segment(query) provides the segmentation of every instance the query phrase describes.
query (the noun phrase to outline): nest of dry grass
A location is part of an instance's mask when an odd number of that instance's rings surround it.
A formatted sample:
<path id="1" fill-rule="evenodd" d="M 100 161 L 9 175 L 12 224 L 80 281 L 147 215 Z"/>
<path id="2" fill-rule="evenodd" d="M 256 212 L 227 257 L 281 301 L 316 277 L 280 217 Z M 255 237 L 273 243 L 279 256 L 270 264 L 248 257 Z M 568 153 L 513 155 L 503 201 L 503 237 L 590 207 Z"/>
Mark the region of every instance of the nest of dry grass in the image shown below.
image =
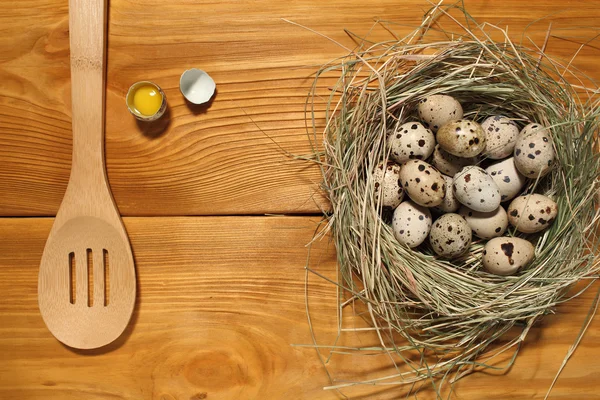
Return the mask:
<path id="1" fill-rule="evenodd" d="M 598 129 L 600 112 L 597 86 L 589 90 L 589 83 L 567 63 L 552 59 L 539 48 L 527 48 L 511 41 L 506 31 L 494 26 L 476 23 L 463 9 L 459 9 L 463 22 L 454 17 L 449 7 L 436 6 L 425 15 L 422 25 L 408 36 L 383 43 L 373 43 L 363 40 L 360 47 L 338 62 L 323 68 L 318 75 L 338 71 L 340 76 L 328 102 L 325 130 L 312 129 L 311 135 L 317 154 L 323 177 L 322 187 L 331 203 L 332 211 L 326 213 L 327 225 L 335 241 L 341 277 L 339 283 L 353 300 L 363 302 L 381 341 L 381 351 L 391 353 L 405 361 L 408 368 L 398 368 L 398 373 L 373 381 L 355 383 L 388 383 L 409 384 L 425 380 L 455 380 L 476 369 L 491 366 L 498 355 L 509 350 L 516 353 L 533 323 L 572 297 L 572 286 L 583 279 L 592 284 L 598 275 L 597 194 L 599 187 Z M 551 228 L 538 234 L 527 235 L 509 230 L 508 234 L 527 238 L 535 247 L 535 258 L 528 268 L 513 276 L 498 276 L 487 273 L 481 266 L 482 241 L 474 241 L 466 255 L 451 261 L 441 259 L 426 245 L 413 250 L 399 244 L 374 193 L 372 170 L 380 163 L 388 160 L 390 150 L 386 145 L 386 133 L 390 127 L 416 118 L 416 103 L 433 94 L 450 94 L 463 105 L 465 118 L 481 121 L 491 115 L 507 115 L 524 125 L 529 121 L 541 122 L 551 130 L 558 162 L 551 174 L 529 182 L 524 192 L 545 194 L 558 203 L 559 213 Z M 442 41 L 433 23 L 439 18 L 451 19 L 459 28 L 457 32 L 443 32 L 448 38 Z M 501 41 L 493 40 L 491 33 L 505 37 Z"/>

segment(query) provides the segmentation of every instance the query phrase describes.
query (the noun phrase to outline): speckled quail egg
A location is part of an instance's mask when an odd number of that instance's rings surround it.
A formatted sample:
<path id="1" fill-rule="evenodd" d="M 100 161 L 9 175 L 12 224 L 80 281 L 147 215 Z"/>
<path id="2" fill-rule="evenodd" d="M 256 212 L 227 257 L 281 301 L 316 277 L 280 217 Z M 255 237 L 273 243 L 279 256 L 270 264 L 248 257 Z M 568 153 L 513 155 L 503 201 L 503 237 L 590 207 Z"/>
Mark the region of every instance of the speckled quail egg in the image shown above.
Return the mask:
<path id="1" fill-rule="evenodd" d="M 451 121 L 461 119 L 463 115 L 463 111 L 462 107 L 458 101 L 452 97 L 447 95 L 432 95 L 419 101 L 417 106 L 419 118 L 421 119 L 426 127 L 431 129 L 433 132 L 437 132 L 440 127 Z"/>
<path id="2" fill-rule="evenodd" d="M 446 189 L 444 198 L 442 202 L 437 206 L 432 208 L 441 213 L 456 212 L 460 208 L 461 204 L 456 198 L 453 191 L 452 186 L 453 182 L 453 178 L 445 175 L 442 175 L 446 183 Z"/>
<path id="3" fill-rule="evenodd" d="M 523 175 L 529 178 L 535 178 L 544 176 L 551 171 L 555 158 L 555 154 L 552 143 L 550 132 L 540 124 L 532 123 L 523 128 L 518 137 L 515 145 L 514 154 L 516 167 Z"/>
<path id="4" fill-rule="evenodd" d="M 500 191 L 501 199 L 502 202 L 510 200 L 519 194 L 524 186 L 527 180 L 517 169 L 514 162 L 514 157 L 512 157 L 492 165 L 485 169 L 486 171 L 496 183 Z"/>
<path id="5" fill-rule="evenodd" d="M 470 165 L 477 165 L 479 160 L 475 157 L 464 158 L 455 156 L 447 152 L 437 144 L 434 150 L 431 162 L 433 166 L 437 168 L 442 173 L 452 177 L 464 167 Z"/>
<path id="6" fill-rule="evenodd" d="M 439 255 L 448 258 L 455 258 L 465 253 L 471 244 L 472 237 L 472 233 L 471 229 L 463 217 L 454 213 L 447 213 L 438 218 L 433 224 L 429 236 L 430 243 L 434 251 Z"/>
<path id="7" fill-rule="evenodd" d="M 417 159 L 426 160 L 432 153 L 435 146 L 435 137 L 431 130 L 427 129 L 419 122 L 409 122 L 402 125 L 388 136 L 388 145 L 391 150 L 391 157 L 398 163 L 403 163 L 411 159 Z"/>
<path id="8" fill-rule="evenodd" d="M 403 188 L 407 195 L 417 204 L 428 207 L 433 207 L 441 204 L 445 195 L 446 188 L 446 184 L 442 174 L 429 164 L 420 160 L 410 160 L 402 165 L 400 172 L 400 180 Z"/>
<path id="9" fill-rule="evenodd" d="M 490 212 L 481 212 L 470 209 L 466 206 L 462 206 L 459 213 L 466 221 L 475 235 L 483 239 L 489 239 L 503 235 L 507 229 L 508 225 L 508 221 L 507 214 L 503 207 L 499 207 L 495 210 Z"/>
<path id="10" fill-rule="evenodd" d="M 514 199 L 510 204 L 508 208 L 508 218 L 511 225 L 515 226 L 518 231 L 525 233 L 532 233 L 539 232 L 549 227 L 557 216 L 558 210 L 557 204 L 549 198 L 540 194 L 532 194 L 521 196 Z"/>
<path id="11" fill-rule="evenodd" d="M 394 211 L 392 219 L 392 226 L 395 238 L 401 243 L 406 245 L 411 248 L 418 246 L 427 238 L 432 224 L 431 214 L 428 208 L 420 206 L 409 200 L 400 204 Z"/>
<path id="12" fill-rule="evenodd" d="M 486 136 L 481 126 L 474 121 L 462 120 L 463 119 L 447 123 L 438 130 L 436 138 L 438 143 L 445 151 L 458 157 L 473 157 L 483 152 L 486 147 Z"/>
<path id="13" fill-rule="evenodd" d="M 490 273 L 504 276 L 513 274 L 528 265 L 534 259 L 534 246 L 528 241 L 520 238 L 512 237 L 498 237 L 490 240 L 484 246 L 482 262 L 485 269 Z"/>
<path id="14" fill-rule="evenodd" d="M 373 175 L 375 191 L 374 190 L 375 200 L 378 203 L 380 194 L 383 193 L 381 201 L 382 206 L 394 208 L 398 206 L 402 201 L 404 193 L 399 181 L 400 177 L 400 166 L 393 163 L 388 163 L 385 169 L 383 164 L 379 164 L 375 169 Z"/>
<path id="15" fill-rule="evenodd" d="M 494 211 L 499 207 L 501 200 L 499 189 L 494 180 L 482 168 L 475 166 L 466 166 L 454 176 L 453 183 L 454 194 L 458 201 L 470 208 L 476 211 L 487 212 Z"/>
<path id="16" fill-rule="evenodd" d="M 509 118 L 502 116 L 491 116 L 484 120 L 481 126 L 486 136 L 486 148 L 484 152 L 485 156 L 491 159 L 502 159 L 507 157 L 513 153 L 519 130 L 518 126 Z"/>

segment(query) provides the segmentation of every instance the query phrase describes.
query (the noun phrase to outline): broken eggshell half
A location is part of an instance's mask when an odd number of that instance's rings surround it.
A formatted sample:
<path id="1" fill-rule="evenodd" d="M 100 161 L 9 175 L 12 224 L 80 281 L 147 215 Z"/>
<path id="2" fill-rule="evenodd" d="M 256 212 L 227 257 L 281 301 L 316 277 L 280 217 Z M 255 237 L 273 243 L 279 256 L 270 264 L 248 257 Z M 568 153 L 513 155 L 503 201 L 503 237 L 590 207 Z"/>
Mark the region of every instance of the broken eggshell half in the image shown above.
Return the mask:
<path id="1" fill-rule="evenodd" d="M 194 104 L 202 104 L 208 102 L 215 93 L 216 85 L 213 79 L 204 71 L 194 68 L 187 70 L 181 75 L 180 82 L 180 90 L 187 100 Z"/>

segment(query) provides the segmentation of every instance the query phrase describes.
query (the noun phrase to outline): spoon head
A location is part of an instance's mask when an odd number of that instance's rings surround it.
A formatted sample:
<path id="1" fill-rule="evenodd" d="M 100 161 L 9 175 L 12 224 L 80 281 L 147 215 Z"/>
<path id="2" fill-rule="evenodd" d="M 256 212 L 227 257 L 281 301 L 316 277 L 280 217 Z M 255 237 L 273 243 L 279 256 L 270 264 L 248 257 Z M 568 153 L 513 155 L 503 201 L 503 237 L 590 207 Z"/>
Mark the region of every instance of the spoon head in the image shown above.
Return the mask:
<path id="1" fill-rule="evenodd" d="M 118 338 L 125 329 L 132 315 L 136 294 L 135 268 L 130 246 L 125 230 L 120 224 L 116 226 L 98 218 L 86 216 L 70 219 L 57 229 L 52 231 L 45 246 L 40 267 L 38 283 L 38 297 L 40 310 L 45 323 L 53 335 L 61 342 L 71 347 L 83 349 L 97 348 L 108 344 Z"/>

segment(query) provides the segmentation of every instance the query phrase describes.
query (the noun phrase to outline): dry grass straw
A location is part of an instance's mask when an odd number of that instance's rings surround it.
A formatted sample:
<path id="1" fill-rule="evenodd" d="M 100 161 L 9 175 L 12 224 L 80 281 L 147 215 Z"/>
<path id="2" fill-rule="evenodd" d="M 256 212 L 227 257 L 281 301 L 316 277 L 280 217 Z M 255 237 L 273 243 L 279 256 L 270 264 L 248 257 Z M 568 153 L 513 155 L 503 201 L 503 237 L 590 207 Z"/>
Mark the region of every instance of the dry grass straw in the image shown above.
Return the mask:
<path id="1" fill-rule="evenodd" d="M 359 300 L 366 304 L 367 312 L 381 343 L 380 350 L 403 360 L 407 365 L 397 367 L 397 373 L 374 380 L 332 384 L 333 389 L 358 384 L 409 384 L 425 380 L 433 383 L 437 391 L 443 382 L 453 381 L 478 368 L 495 367 L 495 357 L 508 350 L 514 351 L 509 367 L 532 324 L 570 298 L 573 285 L 584 278 L 593 283 L 598 271 L 597 203 L 599 161 L 597 136 L 600 110 L 597 90 L 589 89 L 591 82 L 568 63 L 552 59 L 539 48 L 527 48 L 511 41 L 506 30 L 486 24 L 479 24 L 457 5 L 446 7 L 438 5 L 425 15 L 422 25 L 408 36 L 381 43 L 371 43 L 366 39 L 345 58 L 323 68 L 316 77 L 335 71 L 341 75 L 328 102 L 325 130 L 319 131 L 313 123 L 311 139 L 318 152 L 324 189 L 333 209 L 325 216 L 335 242 L 341 278 L 338 284 L 350 294 L 350 301 Z M 372 172 L 377 164 L 388 159 L 390 149 L 386 147 L 386 131 L 415 117 L 415 104 L 421 99 L 436 93 L 450 94 L 463 104 L 465 117 L 480 121 L 488 116 L 501 114 L 516 118 L 523 127 L 527 120 L 550 126 L 558 162 L 550 176 L 530 182 L 524 191 L 548 194 L 559 204 L 559 214 L 551 228 L 539 234 L 525 235 L 510 230 L 509 235 L 525 237 L 536 245 L 535 259 L 529 267 L 515 276 L 503 277 L 491 275 L 481 269 L 482 241 L 474 241 L 466 256 L 450 262 L 438 258 L 427 244 L 412 250 L 398 244 L 374 196 Z M 458 32 L 440 31 L 435 23 L 441 18 L 458 26 Z M 502 36 L 502 40 L 493 40 L 491 35 Z M 440 40 L 440 32 L 448 38 Z"/>

